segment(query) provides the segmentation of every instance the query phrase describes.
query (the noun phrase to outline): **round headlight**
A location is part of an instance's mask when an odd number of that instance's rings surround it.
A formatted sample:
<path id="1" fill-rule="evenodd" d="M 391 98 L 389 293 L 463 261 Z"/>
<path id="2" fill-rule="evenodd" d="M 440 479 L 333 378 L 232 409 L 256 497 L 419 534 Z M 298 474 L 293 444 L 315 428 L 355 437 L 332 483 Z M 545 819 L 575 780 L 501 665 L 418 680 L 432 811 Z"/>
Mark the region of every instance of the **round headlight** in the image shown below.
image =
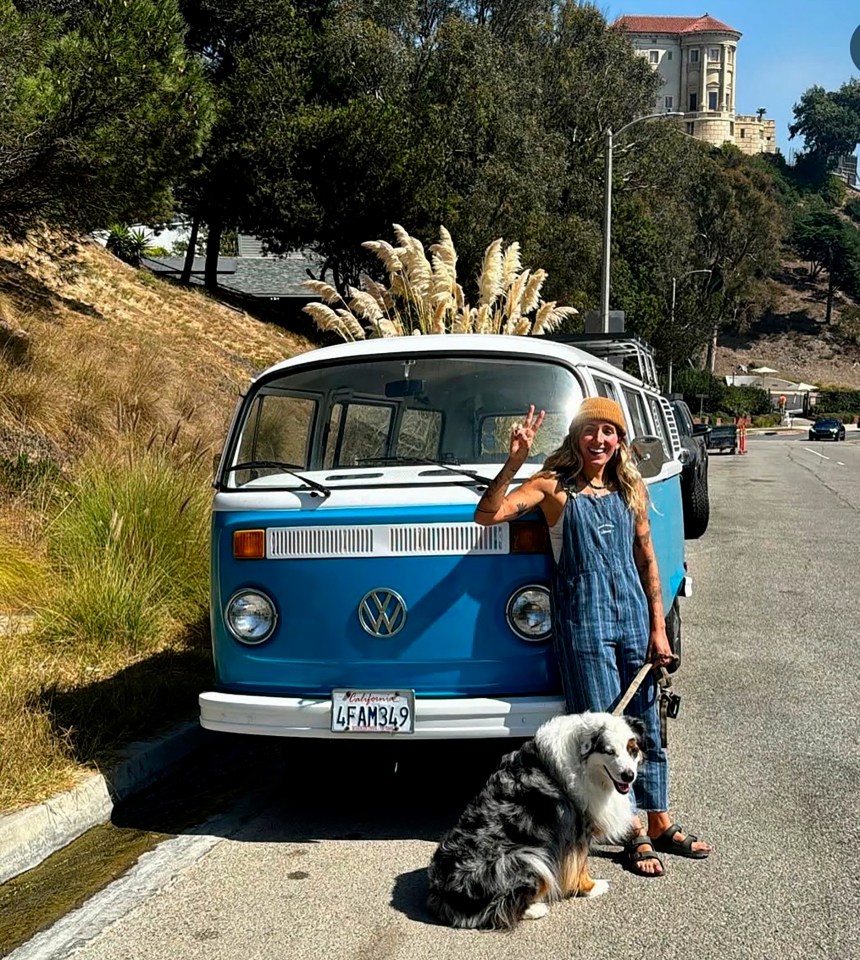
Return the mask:
<path id="1" fill-rule="evenodd" d="M 506 612 L 508 622 L 514 632 L 524 640 L 537 642 L 549 639 L 552 629 L 550 594 L 546 586 L 532 585 L 517 590 L 508 601 Z"/>
<path id="2" fill-rule="evenodd" d="M 247 644 L 260 644 L 271 636 L 276 625 L 277 615 L 273 602 L 262 593 L 250 590 L 243 590 L 234 595 L 227 604 L 225 615 L 226 624 L 232 635 L 241 642 Z"/>

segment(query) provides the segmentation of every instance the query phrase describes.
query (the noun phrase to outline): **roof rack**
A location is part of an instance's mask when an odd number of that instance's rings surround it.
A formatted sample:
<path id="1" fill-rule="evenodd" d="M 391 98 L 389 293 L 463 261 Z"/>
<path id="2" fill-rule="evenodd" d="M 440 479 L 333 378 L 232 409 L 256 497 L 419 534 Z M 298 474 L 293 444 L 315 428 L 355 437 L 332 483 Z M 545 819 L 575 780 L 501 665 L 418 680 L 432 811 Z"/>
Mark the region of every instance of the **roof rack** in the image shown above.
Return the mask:
<path id="1" fill-rule="evenodd" d="M 557 342 L 572 345 L 623 369 L 625 360 L 634 360 L 638 368 L 638 375 L 643 382 L 656 389 L 660 390 L 654 351 L 652 347 L 635 335 L 620 333 L 585 333 L 583 334 L 546 334 L 544 338 Z"/>

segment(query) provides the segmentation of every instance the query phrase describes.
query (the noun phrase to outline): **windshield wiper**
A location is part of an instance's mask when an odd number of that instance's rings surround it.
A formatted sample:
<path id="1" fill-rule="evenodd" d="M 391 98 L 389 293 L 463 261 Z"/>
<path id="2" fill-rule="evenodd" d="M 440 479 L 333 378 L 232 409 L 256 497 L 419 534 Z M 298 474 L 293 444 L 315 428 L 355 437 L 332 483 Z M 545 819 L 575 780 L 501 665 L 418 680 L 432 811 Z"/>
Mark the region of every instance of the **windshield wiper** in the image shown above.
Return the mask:
<path id="1" fill-rule="evenodd" d="M 299 465 L 270 460 L 257 460 L 235 464 L 226 468 L 225 474 L 244 469 L 248 470 L 266 468 L 278 469 L 282 472 L 287 473 L 299 480 L 313 490 L 318 492 L 323 498 L 328 498 L 332 492 L 330 488 L 297 472 L 296 469 L 300 469 Z"/>
<path id="2" fill-rule="evenodd" d="M 456 475 L 466 477 L 488 486 L 492 481 L 480 475 L 473 471 L 461 468 L 458 461 L 444 461 L 436 459 L 406 456 L 389 456 L 387 457 L 371 457 L 357 458 L 357 463 L 361 465 L 424 465 L 435 466 Z"/>

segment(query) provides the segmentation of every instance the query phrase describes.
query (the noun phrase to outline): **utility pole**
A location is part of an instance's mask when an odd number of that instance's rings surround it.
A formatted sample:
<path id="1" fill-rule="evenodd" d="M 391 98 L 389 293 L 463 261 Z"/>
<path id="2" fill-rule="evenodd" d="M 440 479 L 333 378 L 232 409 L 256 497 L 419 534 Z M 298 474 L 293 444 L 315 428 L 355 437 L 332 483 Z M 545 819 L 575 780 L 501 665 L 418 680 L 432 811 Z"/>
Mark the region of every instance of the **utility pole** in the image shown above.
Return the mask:
<path id="1" fill-rule="evenodd" d="M 610 126 L 604 133 L 605 148 L 604 210 L 603 215 L 603 240 L 602 245 L 600 305 L 601 329 L 603 333 L 609 333 L 609 310 L 612 198 L 612 182 L 614 135 Z M 661 119 L 685 116 L 680 110 L 667 112 L 650 114 L 636 118 L 619 128 L 617 135 L 637 123 L 653 119 Z"/>
<path id="2" fill-rule="evenodd" d="M 674 333 L 674 325 L 676 301 L 676 286 L 678 277 L 673 276 L 671 282 L 670 328 L 670 332 Z M 672 393 L 673 364 L 673 360 L 670 354 L 668 365 L 668 376 L 667 393 Z M 695 274 L 704 273 L 709 275 L 714 271 L 711 269 L 704 268 L 700 269 L 696 269 L 685 272 L 679 277 L 682 278 Z"/>

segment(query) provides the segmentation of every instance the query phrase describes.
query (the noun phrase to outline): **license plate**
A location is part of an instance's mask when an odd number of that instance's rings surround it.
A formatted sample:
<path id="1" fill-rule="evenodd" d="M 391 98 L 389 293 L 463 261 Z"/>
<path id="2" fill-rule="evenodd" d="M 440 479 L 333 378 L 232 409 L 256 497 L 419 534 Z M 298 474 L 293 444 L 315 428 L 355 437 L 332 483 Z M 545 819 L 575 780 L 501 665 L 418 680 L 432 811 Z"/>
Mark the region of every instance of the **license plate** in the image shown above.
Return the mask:
<path id="1" fill-rule="evenodd" d="M 409 734 L 414 733 L 414 691 L 372 690 L 332 690 L 332 707 L 331 730 L 337 733 L 376 733 Z"/>

